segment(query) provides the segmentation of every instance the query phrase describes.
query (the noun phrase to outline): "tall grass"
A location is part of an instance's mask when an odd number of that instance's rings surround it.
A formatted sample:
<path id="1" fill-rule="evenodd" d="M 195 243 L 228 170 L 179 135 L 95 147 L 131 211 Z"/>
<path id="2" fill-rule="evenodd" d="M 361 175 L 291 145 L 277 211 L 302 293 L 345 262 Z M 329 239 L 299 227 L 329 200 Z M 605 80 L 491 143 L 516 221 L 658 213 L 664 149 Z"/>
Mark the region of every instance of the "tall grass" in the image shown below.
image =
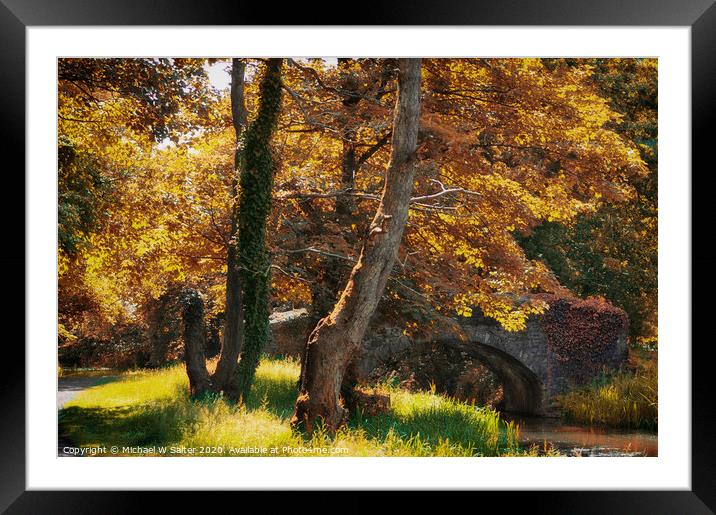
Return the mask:
<path id="1" fill-rule="evenodd" d="M 570 392 L 557 398 L 557 403 L 567 419 L 579 422 L 625 428 L 658 429 L 658 389 L 657 372 L 655 367 L 639 367 L 634 373 L 624 372 L 603 378 L 587 387 Z"/>
<path id="2" fill-rule="evenodd" d="M 130 446 L 155 447 L 149 454 L 172 455 L 171 448 L 192 449 L 201 455 L 296 456 L 304 455 L 375 456 L 487 456 L 528 454 L 517 445 L 518 431 L 516 427 L 501 420 L 496 412 L 488 408 L 479 408 L 445 398 L 432 392 L 411 393 L 390 387 L 391 409 L 389 413 L 371 417 L 356 414 L 347 426 L 332 436 L 319 429 L 310 437 L 291 428 L 289 424 L 297 393 L 297 381 L 300 370 L 299 363 L 289 359 L 264 359 L 260 362 L 249 405 L 234 405 L 221 398 L 193 401 L 189 398 L 186 374 L 182 366 L 124 375 L 115 381 L 88 389 L 75 397 L 60 413 L 61 430 L 79 446 L 99 445 L 120 447 Z"/>

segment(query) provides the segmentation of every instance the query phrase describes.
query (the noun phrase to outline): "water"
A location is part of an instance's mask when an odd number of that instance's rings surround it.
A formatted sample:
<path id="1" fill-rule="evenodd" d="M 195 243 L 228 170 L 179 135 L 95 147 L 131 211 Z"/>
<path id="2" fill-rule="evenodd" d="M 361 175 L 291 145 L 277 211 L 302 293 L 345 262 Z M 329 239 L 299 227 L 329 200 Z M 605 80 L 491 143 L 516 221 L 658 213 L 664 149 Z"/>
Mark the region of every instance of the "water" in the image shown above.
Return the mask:
<path id="1" fill-rule="evenodd" d="M 600 456 L 613 457 L 658 456 L 658 442 L 657 433 L 640 430 L 624 430 L 566 423 L 558 418 L 540 417 L 503 413 L 503 419 L 512 421 L 520 427 L 520 444 L 527 447 L 537 444 L 540 453 L 544 453 L 545 441 L 547 449 L 551 447 L 559 451 L 561 455 L 572 456 Z"/>

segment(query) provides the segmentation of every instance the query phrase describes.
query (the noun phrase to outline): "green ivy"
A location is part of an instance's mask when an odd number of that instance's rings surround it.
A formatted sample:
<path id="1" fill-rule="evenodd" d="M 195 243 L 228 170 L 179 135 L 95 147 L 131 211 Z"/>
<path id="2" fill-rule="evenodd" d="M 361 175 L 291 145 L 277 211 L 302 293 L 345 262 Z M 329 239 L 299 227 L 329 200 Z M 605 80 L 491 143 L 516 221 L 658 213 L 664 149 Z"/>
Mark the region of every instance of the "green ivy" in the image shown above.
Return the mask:
<path id="1" fill-rule="evenodd" d="M 282 86 L 281 77 L 282 59 L 268 59 L 260 87 L 260 103 L 257 116 L 244 133 L 243 152 L 240 164 L 239 223 L 239 255 L 240 275 L 243 292 L 244 322 L 244 340 L 236 376 L 235 387 L 240 398 L 247 399 L 262 350 L 268 340 L 269 324 L 270 255 L 266 243 L 267 220 L 270 214 L 275 163 L 270 146 L 272 134 L 276 126 L 280 111 Z"/>

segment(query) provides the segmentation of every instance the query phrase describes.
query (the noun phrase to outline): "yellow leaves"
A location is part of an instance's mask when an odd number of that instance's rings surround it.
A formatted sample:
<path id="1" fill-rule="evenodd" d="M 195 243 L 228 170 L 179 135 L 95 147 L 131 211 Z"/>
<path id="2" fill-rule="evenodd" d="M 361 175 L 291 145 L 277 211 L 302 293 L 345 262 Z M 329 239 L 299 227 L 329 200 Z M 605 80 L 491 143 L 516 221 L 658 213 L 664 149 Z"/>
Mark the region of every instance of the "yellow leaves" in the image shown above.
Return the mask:
<path id="1" fill-rule="evenodd" d="M 638 150 L 610 128 L 621 119 L 595 91 L 590 76 L 594 71 L 586 65 L 572 65 L 548 70 L 541 59 L 425 59 L 423 68 L 424 88 L 423 128 L 429 136 L 435 166 L 418 177 L 415 196 L 436 192 L 434 180 L 470 191 L 474 194 L 449 194 L 429 201 L 430 207 L 412 205 L 405 243 L 411 248 L 400 257 L 411 286 L 444 302 L 442 309 L 471 317 L 476 306 L 511 330 L 519 330 L 536 307 L 505 300 L 505 292 L 525 292 L 549 282 L 549 271 L 525 258 L 514 237 L 545 220 L 568 224 L 579 214 L 602 204 L 628 198 L 630 177 L 646 169 Z M 226 97 L 211 107 L 210 127 L 174 144 L 156 144 L 113 122 L 117 113 L 106 104 L 90 113 L 101 118 L 101 127 L 60 120 L 60 131 L 102 159 L 105 175 L 117 180 L 117 196 L 108 225 L 83 258 L 89 287 L 107 306 L 120 298 L 134 301 L 159 290 L 169 281 L 207 281 L 216 306 L 224 305 L 225 245 L 228 233 L 235 138 L 230 123 L 230 105 Z M 285 84 L 303 100 L 287 96 L 274 144 L 279 164 L 275 178 L 277 195 L 306 192 L 332 193 L 344 187 L 341 167 L 345 149 L 352 145 L 358 158 L 386 134 L 390 126 L 394 93 L 389 93 L 378 102 L 362 100 L 348 110 L 328 89 L 316 88 L 315 81 L 289 66 Z M 358 232 L 375 208 L 375 201 L 355 198 L 357 217 L 344 224 L 333 216 L 336 198 L 296 199 L 274 203 L 270 239 L 283 249 L 315 247 L 354 257 L 360 247 Z M 381 191 L 390 143 L 366 159 L 355 175 L 354 191 L 375 194 Z M 311 288 L 298 278 L 274 273 L 273 293 L 279 302 L 311 303 Z M 310 278 L 326 262 L 314 255 L 276 253 L 276 265 L 288 270 L 301 269 Z M 71 95 L 60 94 L 60 114 L 68 118 L 88 114 Z M 311 61 L 311 66 L 327 85 L 341 84 L 340 70 Z M 361 65 L 354 62 L 348 66 L 366 88 L 372 87 Z M 249 81 L 247 88 L 249 110 L 256 110 L 256 84 Z M 73 267 L 66 257 L 60 256 L 60 276 Z M 643 60 L 645 67 L 656 67 L 656 60 Z M 643 156 L 656 151 L 642 145 Z"/>
<path id="2" fill-rule="evenodd" d="M 514 141 L 516 145 L 525 146 L 529 145 L 533 142 L 531 135 L 523 133 L 520 134 L 519 134 L 515 137 Z"/>
<path id="3" fill-rule="evenodd" d="M 312 300 L 312 296 L 310 288 L 308 284 L 297 277 L 290 277 L 282 273 L 272 275 L 272 289 L 276 299 L 283 303 L 290 303 L 294 305 L 306 305 L 310 304 Z"/>
<path id="4" fill-rule="evenodd" d="M 58 339 L 63 342 L 72 342 L 77 340 L 77 337 L 67 330 L 64 324 L 60 323 L 58 325 Z"/>
<path id="5" fill-rule="evenodd" d="M 472 317 L 474 308 L 479 308 L 484 315 L 497 321 L 506 331 L 520 331 L 526 329 L 526 321 L 531 315 L 544 313 L 547 306 L 545 302 L 534 299 L 522 302 L 516 302 L 504 296 L 499 296 L 482 291 L 477 291 L 465 294 L 459 294 L 453 299 L 456 303 L 456 311 L 459 316 Z"/>
<path id="6" fill-rule="evenodd" d="M 69 269 L 70 263 L 70 258 L 61 250 L 59 250 L 58 255 L 58 277 L 62 277 Z"/>
<path id="7" fill-rule="evenodd" d="M 459 305 L 456 309 L 456 311 L 459 316 L 466 317 L 468 318 L 472 316 L 473 312 L 472 308 L 468 306 Z"/>
<path id="8" fill-rule="evenodd" d="M 403 329 L 402 334 L 409 337 L 415 335 L 422 329 L 424 330 L 424 328 L 421 328 L 419 324 L 416 322 L 406 322 Z"/>
<path id="9" fill-rule="evenodd" d="M 480 249 L 472 246 L 463 240 L 456 240 L 453 249 L 453 253 L 458 259 L 466 264 L 466 265 L 478 268 L 484 267 L 484 262 L 482 258 Z"/>

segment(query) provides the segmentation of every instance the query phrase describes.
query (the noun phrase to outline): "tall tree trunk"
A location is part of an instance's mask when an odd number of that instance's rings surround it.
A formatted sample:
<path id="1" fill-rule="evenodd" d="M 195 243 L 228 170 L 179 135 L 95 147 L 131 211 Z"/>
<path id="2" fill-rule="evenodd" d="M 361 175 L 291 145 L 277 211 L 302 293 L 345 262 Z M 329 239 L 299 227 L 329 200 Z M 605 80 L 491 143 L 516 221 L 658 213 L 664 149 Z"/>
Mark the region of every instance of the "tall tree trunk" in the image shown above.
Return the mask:
<path id="1" fill-rule="evenodd" d="M 387 171 L 381 201 L 366 238 L 358 262 L 353 269 L 347 284 L 332 312 L 319 322 L 309 338 L 304 354 L 301 375 L 301 388 L 291 423 L 295 426 L 303 424 L 306 431 L 312 432 L 318 419 L 322 419 L 330 431 L 334 431 L 347 420 L 347 413 L 339 396 L 344 376 L 351 359 L 359 348 L 371 317 L 375 310 L 396 259 L 407 218 L 415 168 L 414 154 L 417 143 L 420 107 L 420 59 L 399 59 L 398 94 L 393 123 L 391 156 Z"/>
<path id="2" fill-rule="evenodd" d="M 341 133 L 342 144 L 341 181 L 341 189 L 354 189 L 357 166 L 356 145 L 355 139 L 356 132 L 351 119 L 361 97 L 359 93 L 359 81 L 350 68 L 353 59 L 338 58 L 338 66 L 342 70 L 343 76 L 340 86 L 344 116 L 343 122 L 344 126 Z M 335 211 L 337 215 L 349 218 L 355 215 L 355 198 L 349 195 L 336 197 Z"/>
<path id="3" fill-rule="evenodd" d="M 266 243 L 266 227 L 271 208 L 271 199 L 275 166 L 270 146 L 272 136 L 280 112 L 282 84 L 281 79 L 282 59 L 268 59 L 260 87 L 260 103 L 256 118 L 246 130 L 244 151 L 241 163 L 239 213 L 239 274 L 243 287 L 244 325 L 244 341 L 235 381 L 236 392 L 240 399 L 247 400 L 261 353 L 268 339 L 269 325 L 270 256 Z"/>
<path id="4" fill-rule="evenodd" d="M 351 130 L 346 130 L 343 135 L 344 138 L 342 152 L 342 161 L 341 188 L 349 190 L 355 188 L 355 176 L 357 168 L 356 143 L 351 139 L 355 138 L 355 132 Z M 345 218 L 350 218 L 354 216 L 356 209 L 355 197 L 349 195 L 345 195 L 336 197 L 336 214 Z"/>
<path id="5" fill-rule="evenodd" d="M 231 234 L 227 254 L 226 300 L 224 334 L 219 362 L 212 378 L 212 388 L 216 391 L 231 391 L 231 381 L 235 372 L 242 343 L 243 313 L 241 284 L 239 271 L 237 233 L 238 225 L 238 175 L 241 164 L 241 159 L 243 143 L 243 135 L 246 125 L 247 115 L 244 98 L 244 86 L 245 64 L 242 60 L 234 58 L 232 62 L 231 77 L 231 98 L 232 120 L 236 136 L 236 147 L 234 159 L 234 167 L 235 173 L 232 179 L 232 197 Z"/>

